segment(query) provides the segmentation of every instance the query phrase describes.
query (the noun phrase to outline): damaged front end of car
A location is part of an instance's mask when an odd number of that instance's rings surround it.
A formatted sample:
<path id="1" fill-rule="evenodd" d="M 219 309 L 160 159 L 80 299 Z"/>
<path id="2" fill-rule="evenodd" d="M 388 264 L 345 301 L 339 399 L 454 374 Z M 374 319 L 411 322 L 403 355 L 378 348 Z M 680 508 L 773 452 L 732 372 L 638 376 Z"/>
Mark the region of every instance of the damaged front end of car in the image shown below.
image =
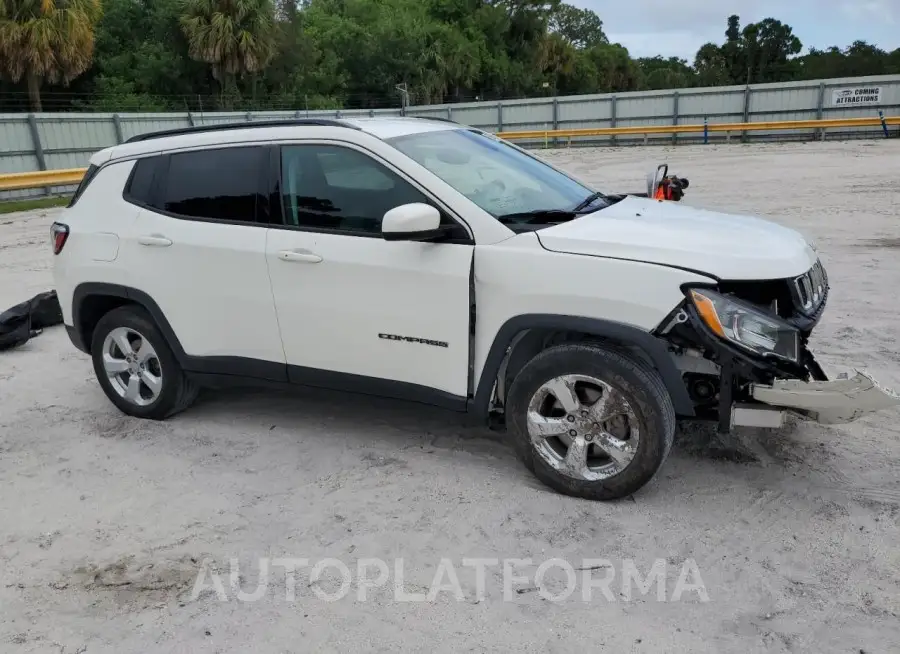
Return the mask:
<path id="1" fill-rule="evenodd" d="M 900 396 L 882 386 L 866 373 L 859 371 L 830 380 L 808 347 L 809 337 L 824 312 L 829 290 L 828 277 L 818 260 L 805 274 L 793 278 L 759 281 L 743 281 L 684 286 L 685 299 L 655 331 L 655 335 L 667 341 L 694 405 L 696 418 L 718 421 L 720 433 L 737 426 L 780 428 L 788 413 L 825 424 L 847 423 L 870 413 L 900 404 Z"/>

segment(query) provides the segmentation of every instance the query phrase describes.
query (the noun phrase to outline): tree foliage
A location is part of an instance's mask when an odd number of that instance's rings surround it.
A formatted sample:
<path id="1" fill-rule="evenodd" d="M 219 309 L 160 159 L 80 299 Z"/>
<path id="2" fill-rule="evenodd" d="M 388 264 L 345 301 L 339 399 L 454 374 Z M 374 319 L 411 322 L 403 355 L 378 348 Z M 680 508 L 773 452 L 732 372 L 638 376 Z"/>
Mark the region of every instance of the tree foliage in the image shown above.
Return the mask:
<path id="1" fill-rule="evenodd" d="M 256 89 L 256 75 L 268 66 L 275 54 L 275 8 L 271 0 L 181 0 L 179 24 L 187 40 L 189 56 L 195 60 L 209 64 L 211 73 L 221 86 L 221 102 L 226 108 L 230 108 L 236 91 L 235 78 L 240 75 L 252 74 L 254 96 Z"/>
<path id="2" fill-rule="evenodd" d="M 609 41 L 600 15 L 559 0 L 103 0 L 103 16 L 98 21 L 100 0 L 0 0 L 0 71 L 4 110 L 28 109 L 28 89 L 44 87 L 45 104 L 52 109 L 145 110 L 285 109 L 398 106 L 402 87 L 411 103 L 424 103 L 740 84 L 876 74 L 900 73 L 900 49 L 888 53 L 862 41 L 801 54 L 803 45 L 790 26 L 772 17 L 743 26 L 737 15 L 726 18 L 723 42 L 701 45 L 692 62 L 673 57 L 632 58 L 624 46 Z"/>
<path id="3" fill-rule="evenodd" d="M 67 84 L 83 73 L 92 65 L 95 26 L 101 14 L 100 0 L 0 0 L 0 74 L 15 83 L 24 80 L 28 90 L 31 108 L 36 111 L 41 111 L 40 87 L 46 82 Z"/>
<path id="4" fill-rule="evenodd" d="M 561 4 L 550 17 L 549 27 L 551 31 L 558 34 L 575 48 L 587 48 L 608 43 L 608 39 L 603 30 L 603 23 L 599 16 L 591 10 L 582 9 L 566 4 Z"/>

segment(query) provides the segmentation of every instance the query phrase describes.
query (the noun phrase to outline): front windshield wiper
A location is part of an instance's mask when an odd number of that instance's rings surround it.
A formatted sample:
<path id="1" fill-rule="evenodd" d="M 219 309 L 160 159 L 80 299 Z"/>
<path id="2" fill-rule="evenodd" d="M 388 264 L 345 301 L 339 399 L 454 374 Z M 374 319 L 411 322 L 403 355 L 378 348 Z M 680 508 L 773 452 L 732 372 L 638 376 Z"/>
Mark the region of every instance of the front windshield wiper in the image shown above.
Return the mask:
<path id="1" fill-rule="evenodd" d="M 603 194 L 598 192 L 593 194 L 580 203 L 574 208 L 570 210 L 558 209 L 538 209 L 530 211 L 505 214 L 498 216 L 498 220 L 502 223 L 507 224 L 542 224 L 548 222 L 563 222 L 593 211 L 585 211 L 595 200 L 608 197 Z"/>
<path id="2" fill-rule="evenodd" d="M 606 198 L 605 194 L 599 192 L 595 192 L 590 195 L 572 209 L 573 212 L 577 212 L 581 211 L 585 209 L 589 206 L 595 201 L 602 198 Z"/>
<path id="3" fill-rule="evenodd" d="M 548 209 L 539 209 L 531 211 L 510 213 L 497 216 L 497 219 L 504 224 L 540 224 L 550 222 L 562 222 L 575 218 L 579 213 L 570 210 Z"/>

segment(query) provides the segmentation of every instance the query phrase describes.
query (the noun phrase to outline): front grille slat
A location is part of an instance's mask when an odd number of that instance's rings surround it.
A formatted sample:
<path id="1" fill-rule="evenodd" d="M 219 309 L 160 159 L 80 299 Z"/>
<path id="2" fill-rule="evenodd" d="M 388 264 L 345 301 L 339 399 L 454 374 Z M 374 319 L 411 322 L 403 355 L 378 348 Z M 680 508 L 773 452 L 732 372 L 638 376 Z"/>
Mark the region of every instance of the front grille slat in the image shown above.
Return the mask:
<path id="1" fill-rule="evenodd" d="M 808 308 L 812 306 L 814 301 L 812 285 L 808 275 L 806 275 L 800 278 L 800 283 L 802 291 L 801 295 L 804 304 L 804 308 Z"/>
<path id="2" fill-rule="evenodd" d="M 819 312 L 826 298 L 828 287 L 827 276 L 821 262 L 817 260 L 810 270 L 792 280 L 793 290 L 798 310 L 806 316 L 813 316 Z"/>

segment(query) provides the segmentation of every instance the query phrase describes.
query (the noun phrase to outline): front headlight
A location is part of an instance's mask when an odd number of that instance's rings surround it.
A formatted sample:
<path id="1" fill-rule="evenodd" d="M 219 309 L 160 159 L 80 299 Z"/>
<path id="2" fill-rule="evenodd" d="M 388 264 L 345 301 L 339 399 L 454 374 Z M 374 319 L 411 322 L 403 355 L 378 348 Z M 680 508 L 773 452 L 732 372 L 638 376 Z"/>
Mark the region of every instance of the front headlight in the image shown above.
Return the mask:
<path id="1" fill-rule="evenodd" d="M 725 340 L 742 348 L 763 356 L 774 355 L 795 362 L 799 361 L 799 332 L 794 327 L 751 306 L 707 289 L 690 289 L 689 296 L 701 320 L 714 333 Z"/>

